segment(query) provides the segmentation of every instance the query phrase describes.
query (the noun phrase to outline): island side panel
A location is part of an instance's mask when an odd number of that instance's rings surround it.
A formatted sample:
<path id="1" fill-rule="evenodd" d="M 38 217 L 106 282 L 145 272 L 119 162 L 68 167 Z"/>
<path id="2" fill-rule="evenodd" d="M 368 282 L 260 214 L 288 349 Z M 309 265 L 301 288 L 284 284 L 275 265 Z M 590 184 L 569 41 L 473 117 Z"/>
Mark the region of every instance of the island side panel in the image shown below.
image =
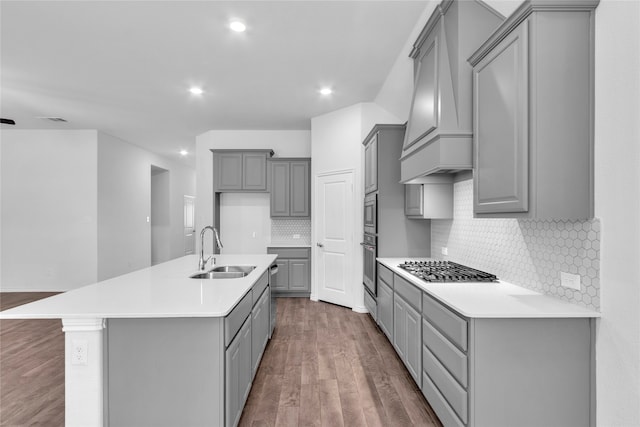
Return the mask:
<path id="1" fill-rule="evenodd" d="M 471 370 L 470 385 L 474 391 L 471 403 L 471 426 L 505 426 L 509 425 L 532 426 L 590 426 L 590 420 L 592 364 L 591 345 L 591 321 L 586 318 L 547 318 L 543 319 L 472 319 L 470 342 L 473 359 Z"/>
<path id="2" fill-rule="evenodd" d="M 108 407 L 108 425 L 112 427 L 137 425 L 160 427 L 216 425 L 224 425 L 224 334 L 222 318 L 160 318 L 156 319 L 109 319 L 106 331 L 108 335 L 107 365 L 108 386 L 106 403 Z"/>

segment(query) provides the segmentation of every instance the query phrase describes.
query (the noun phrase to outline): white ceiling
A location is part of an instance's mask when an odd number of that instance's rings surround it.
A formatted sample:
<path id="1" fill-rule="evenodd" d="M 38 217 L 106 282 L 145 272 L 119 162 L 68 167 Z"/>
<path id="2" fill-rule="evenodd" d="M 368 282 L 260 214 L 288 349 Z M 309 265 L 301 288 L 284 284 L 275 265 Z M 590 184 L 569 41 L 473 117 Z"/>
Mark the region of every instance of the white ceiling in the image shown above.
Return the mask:
<path id="1" fill-rule="evenodd" d="M 1 37 L 0 115 L 16 121 L 18 129 L 98 129 L 162 155 L 178 159 L 178 150 L 185 149 L 194 152 L 196 136 L 212 129 L 310 129 L 310 118 L 350 105 L 374 99 L 396 59 L 403 47 L 428 1 L 36 1 L 4 1 L 0 3 Z M 247 23 L 246 33 L 232 33 L 227 23 L 235 17 Z M 206 93 L 200 97 L 192 96 L 187 89 L 192 85 L 201 85 Z M 328 98 L 316 93 L 324 85 L 333 87 L 335 93 Z M 40 116 L 53 116 L 65 118 L 69 123 L 56 123 L 36 118 Z M 180 160 L 190 165 L 195 164 L 192 154 Z"/>

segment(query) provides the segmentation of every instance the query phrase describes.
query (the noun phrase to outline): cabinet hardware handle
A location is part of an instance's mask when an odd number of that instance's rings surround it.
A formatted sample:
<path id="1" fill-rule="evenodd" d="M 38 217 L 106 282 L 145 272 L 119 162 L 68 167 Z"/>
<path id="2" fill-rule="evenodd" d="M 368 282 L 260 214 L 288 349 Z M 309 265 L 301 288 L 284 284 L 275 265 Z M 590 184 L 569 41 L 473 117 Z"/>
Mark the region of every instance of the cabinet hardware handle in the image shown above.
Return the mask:
<path id="1" fill-rule="evenodd" d="M 325 246 L 324 245 L 320 243 L 317 243 L 317 246 L 321 248 Z"/>

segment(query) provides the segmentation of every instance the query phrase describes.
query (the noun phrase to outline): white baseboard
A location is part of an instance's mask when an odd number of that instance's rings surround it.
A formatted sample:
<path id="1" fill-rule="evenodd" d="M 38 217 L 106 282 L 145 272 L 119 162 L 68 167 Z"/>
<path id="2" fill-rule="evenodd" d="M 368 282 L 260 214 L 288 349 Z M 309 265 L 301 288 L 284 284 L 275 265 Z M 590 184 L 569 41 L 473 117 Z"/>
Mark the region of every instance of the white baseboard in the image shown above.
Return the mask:
<path id="1" fill-rule="evenodd" d="M 359 313 L 369 313 L 368 309 L 364 306 L 356 306 L 352 308 L 352 311 Z"/>

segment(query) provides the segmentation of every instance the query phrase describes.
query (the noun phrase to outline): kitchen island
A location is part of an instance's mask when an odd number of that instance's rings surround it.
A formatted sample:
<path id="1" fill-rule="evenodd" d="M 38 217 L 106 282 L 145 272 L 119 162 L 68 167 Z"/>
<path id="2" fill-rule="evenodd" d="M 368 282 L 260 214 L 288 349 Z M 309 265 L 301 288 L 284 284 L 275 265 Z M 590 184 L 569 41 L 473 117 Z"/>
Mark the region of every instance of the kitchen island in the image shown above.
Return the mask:
<path id="1" fill-rule="evenodd" d="M 65 417 L 67 426 L 135 425 L 140 426 L 237 425 L 270 332 L 269 325 L 270 301 L 269 268 L 276 259 L 276 255 L 216 255 L 216 265 L 251 265 L 256 267 L 246 277 L 223 279 L 193 279 L 189 277 L 197 272 L 198 257 L 191 255 L 1 312 L 1 319 L 61 319 L 65 336 Z"/>
<path id="2" fill-rule="evenodd" d="M 390 341 L 429 403 L 445 426 L 587 426 L 595 423 L 594 408 L 594 352 L 595 320 L 600 313 L 505 282 L 427 282 L 398 266 L 407 260 L 401 258 L 377 258 L 378 277 L 377 322 Z"/>

